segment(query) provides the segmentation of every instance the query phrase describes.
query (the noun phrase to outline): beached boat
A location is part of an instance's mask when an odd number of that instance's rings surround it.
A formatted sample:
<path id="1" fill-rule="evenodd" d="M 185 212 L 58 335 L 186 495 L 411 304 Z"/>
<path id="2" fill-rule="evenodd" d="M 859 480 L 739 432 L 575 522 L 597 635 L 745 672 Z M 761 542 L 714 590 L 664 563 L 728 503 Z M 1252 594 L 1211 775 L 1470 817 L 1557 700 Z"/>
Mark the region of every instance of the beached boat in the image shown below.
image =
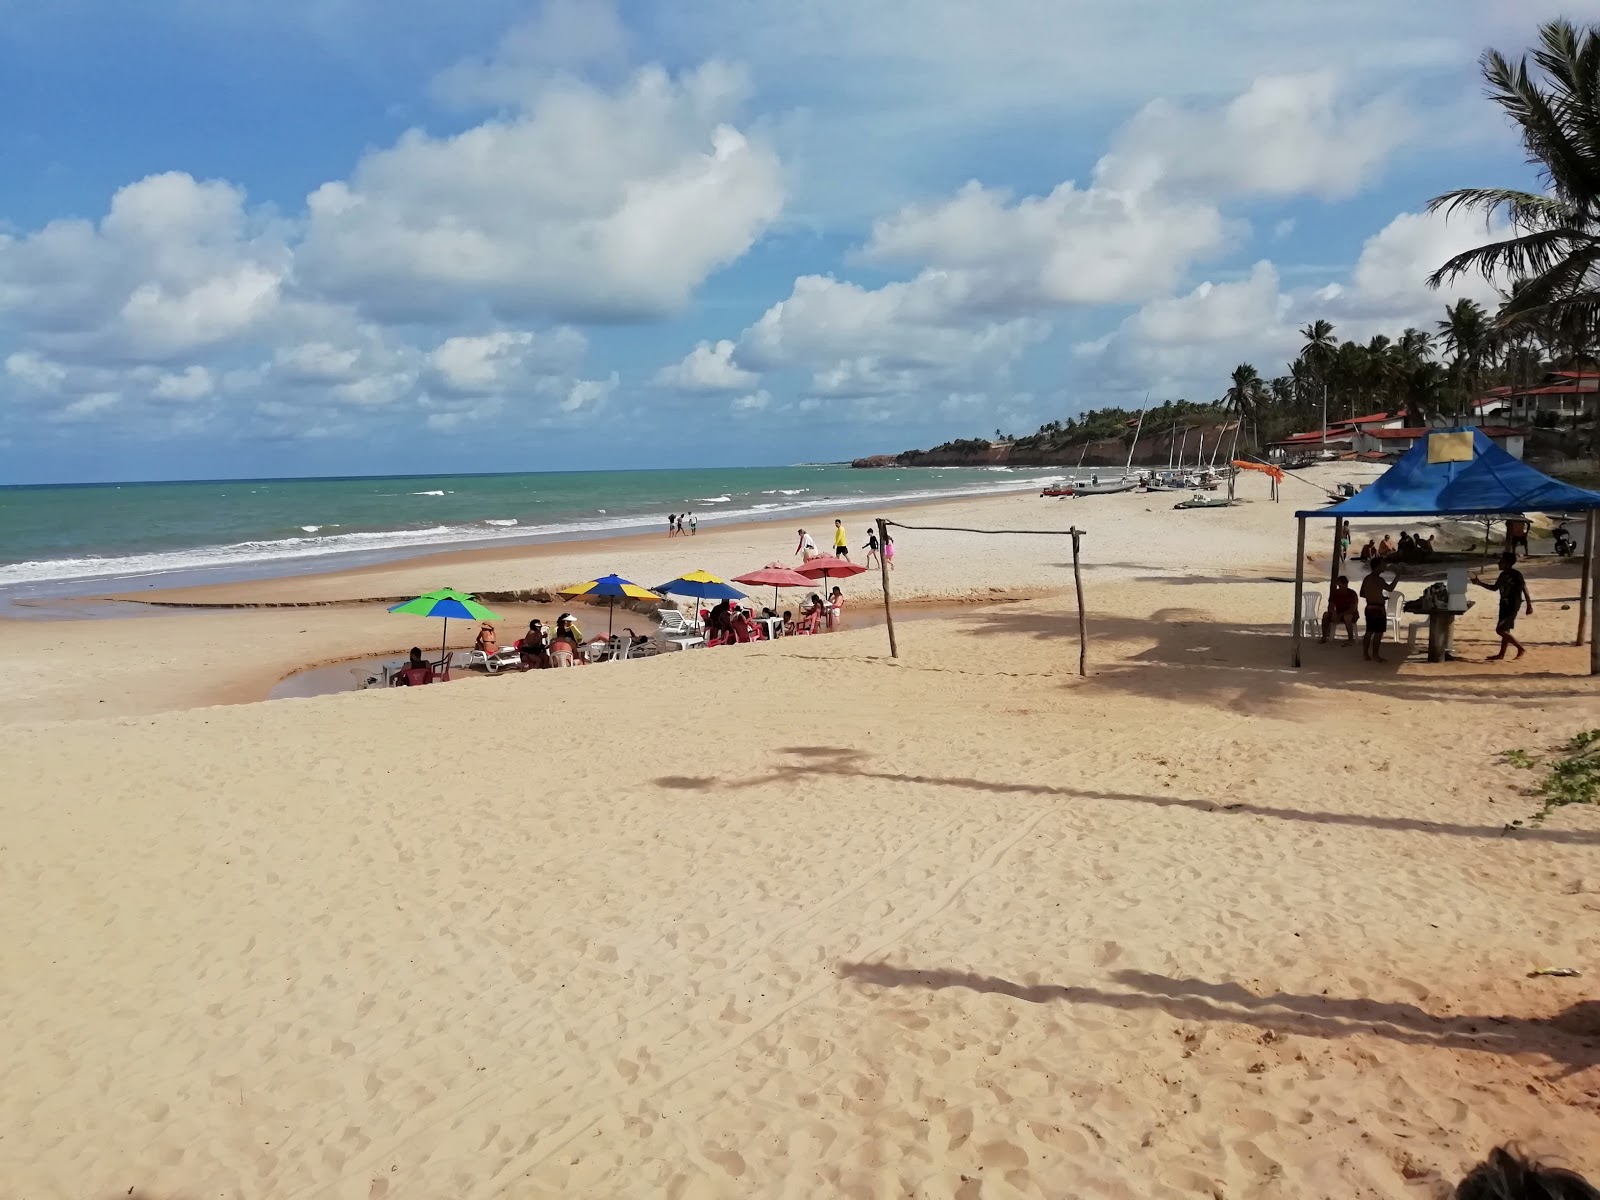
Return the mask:
<path id="1" fill-rule="evenodd" d="M 1094 483 L 1073 485 L 1062 493 L 1063 498 L 1069 496 L 1075 497 L 1114 494 L 1133 491 L 1138 485 L 1136 481 L 1124 480 L 1113 483 Z"/>
<path id="2" fill-rule="evenodd" d="M 1205 508 L 1215 508 L 1230 507 L 1235 503 L 1232 499 L 1224 497 L 1211 498 L 1196 493 L 1191 499 L 1175 504 L 1174 509 L 1181 510 Z"/>

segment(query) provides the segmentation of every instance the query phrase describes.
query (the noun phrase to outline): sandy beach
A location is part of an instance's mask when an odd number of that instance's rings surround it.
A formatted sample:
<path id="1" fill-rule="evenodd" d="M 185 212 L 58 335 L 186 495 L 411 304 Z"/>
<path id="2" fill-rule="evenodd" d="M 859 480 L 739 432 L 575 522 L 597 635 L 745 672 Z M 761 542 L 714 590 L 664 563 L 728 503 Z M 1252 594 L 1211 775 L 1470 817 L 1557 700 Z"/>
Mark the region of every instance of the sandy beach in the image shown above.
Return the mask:
<path id="1" fill-rule="evenodd" d="M 929 1197 L 1445 1197 L 1466 1167 L 1506 1140 L 1600 1176 L 1600 811 L 1567 807 L 1539 828 L 1507 829 L 1537 807 L 1499 750 L 1542 750 L 1600 721 L 1600 694 L 1574 638 L 1577 567 L 1534 559 L 1527 659 L 1492 664 L 1492 602 L 1460 622 L 1461 662 L 1363 664 L 1357 647 L 1309 645 L 1303 670 L 1287 666 L 1296 508 L 1317 502 L 1306 487 L 1270 504 L 1264 477 L 1246 477 L 1237 508 L 1174 514 L 1169 496 L 1134 494 L 1063 503 L 1013 495 L 895 512 L 902 525 L 1084 529 L 1091 673 L 1080 679 L 1068 538 L 901 531 L 892 586 L 897 601 L 963 601 L 962 612 L 905 625 L 892 661 L 881 629 L 436 687 L 260 702 L 275 681 L 296 667 L 438 643 L 438 623 L 390 616 L 376 600 L 446 585 L 483 592 L 557 587 L 613 570 L 650 585 L 697 566 L 728 576 L 793 556 L 793 529 L 770 526 L 438 557 L 343 573 L 161 594 L 164 602 L 317 606 L 178 610 L 128 619 L 0 622 L 8 767 L 0 861 L 0 1027 L 12 1052 L 0 1109 L 0 1177 L 14 1196 L 360 1200 L 407 1197 Z M 845 584 L 852 606 L 882 602 L 872 575 Z M 510 628 L 549 606 L 507 606 Z M 1578 978 L 1528 977 L 1544 967 L 1575 967 Z"/>

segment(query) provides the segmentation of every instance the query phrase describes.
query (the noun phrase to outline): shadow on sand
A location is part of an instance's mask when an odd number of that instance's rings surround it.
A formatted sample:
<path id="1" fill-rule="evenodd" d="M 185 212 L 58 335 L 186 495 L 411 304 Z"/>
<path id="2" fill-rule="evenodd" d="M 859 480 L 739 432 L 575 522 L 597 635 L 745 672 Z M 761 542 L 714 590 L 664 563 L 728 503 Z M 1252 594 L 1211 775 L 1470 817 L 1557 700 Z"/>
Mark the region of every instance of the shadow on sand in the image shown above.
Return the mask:
<path id="1" fill-rule="evenodd" d="M 1494 1015 L 1440 1016 L 1412 1004 L 1292 993 L 1258 995 L 1238 984 L 1174 978 L 1136 971 L 1118 971 L 1113 977 L 1125 990 L 1042 984 L 1028 985 L 1001 978 L 935 968 L 904 968 L 881 963 L 846 963 L 835 967 L 840 977 L 861 985 L 886 988 L 961 989 L 1006 996 L 1029 1003 L 1086 1004 L 1126 1011 L 1156 1010 L 1185 1021 L 1238 1023 L 1281 1034 L 1334 1039 L 1366 1034 L 1408 1044 L 1512 1055 L 1535 1055 L 1563 1068 L 1563 1074 L 1574 1074 L 1600 1066 L 1600 1000 L 1581 1000 L 1552 1017 L 1534 1018 Z"/>
<path id="2" fill-rule="evenodd" d="M 1600 845 L 1600 832 L 1535 829 L 1510 830 L 1504 827 L 1433 822 L 1411 818 L 1332 812 L 1244 803 L 1219 803 L 1205 799 L 1117 792 L 1067 786 L 1008 782 L 974 778 L 872 770 L 870 754 L 845 747 L 799 746 L 781 749 L 791 760 L 758 775 L 741 778 L 710 776 L 664 776 L 653 781 L 657 786 L 672 790 L 704 792 L 730 791 L 829 775 L 927 787 L 952 788 L 1001 795 L 1022 795 L 1103 801 L 1166 808 L 1185 808 L 1221 816 L 1248 816 L 1332 826 L 1364 827 L 1393 832 L 1476 838 L 1506 838 L 1563 844 Z"/>

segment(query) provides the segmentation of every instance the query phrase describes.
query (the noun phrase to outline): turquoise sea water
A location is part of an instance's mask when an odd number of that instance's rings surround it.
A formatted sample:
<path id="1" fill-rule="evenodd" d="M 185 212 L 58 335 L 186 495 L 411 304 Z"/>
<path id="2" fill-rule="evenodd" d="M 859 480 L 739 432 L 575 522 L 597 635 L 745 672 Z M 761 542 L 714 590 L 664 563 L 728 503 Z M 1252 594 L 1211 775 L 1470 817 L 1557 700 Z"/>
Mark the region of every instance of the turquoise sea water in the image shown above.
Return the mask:
<path id="1" fill-rule="evenodd" d="M 845 466 L 799 466 L 769 468 L 180 482 L 0 488 L 0 590 L 81 590 L 94 582 L 170 576 L 217 578 L 263 577 L 376 561 L 445 548 L 592 537 L 666 527 L 667 514 L 693 512 L 702 527 L 733 521 L 776 519 L 910 500 L 1029 489 L 1062 476 L 1047 470 L 992 468 L 854 470 Z"/>

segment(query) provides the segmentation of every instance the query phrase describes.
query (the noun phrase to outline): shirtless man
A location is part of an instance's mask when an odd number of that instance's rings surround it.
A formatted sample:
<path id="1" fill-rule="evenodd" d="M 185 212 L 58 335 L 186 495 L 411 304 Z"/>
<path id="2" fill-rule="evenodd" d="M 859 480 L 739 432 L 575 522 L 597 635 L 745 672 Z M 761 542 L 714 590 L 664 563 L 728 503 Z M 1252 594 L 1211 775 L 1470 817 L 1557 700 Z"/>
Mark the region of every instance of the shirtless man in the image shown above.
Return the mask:
<path id="1" fill-rule="evenodd" d="M 1385 561 L 1379 556 L 1368 563 L 1369 573 L 1361 583 L 1360 596 L 1364 604 L 1366 625 L 1363 637 L 1363 658 L 1368 661 L 1387 662 L 1381 654 L 1381 642 L 1387 627 L 1387 594 L 1395 589 L 1396 583 L 1385 580 L 1381 574 Z"/>
<path id="2" fill-rule="evenodd" d="M 1500 598 L 1496 632 L 1501 638 L 1501 650 L 1490 657 L 1485 661 L 1503 661 L 1510 648 L 1515 648 L 1518 660 L 1526 652 L 1524 647 L 1515 637 L 1513 631 L 1519 608 L 1525 605 L 1527 614 L 1531 616 L 1533 609 L 1525 578 L 1516 567 L 1517 555 L 1508 549 L 1499 559 L 1500 573 L 1494 584 L 1486 583 L 1479 577 L 1474 577 L 1473 582 L 1487 590 L 1498 592 Z"/>

